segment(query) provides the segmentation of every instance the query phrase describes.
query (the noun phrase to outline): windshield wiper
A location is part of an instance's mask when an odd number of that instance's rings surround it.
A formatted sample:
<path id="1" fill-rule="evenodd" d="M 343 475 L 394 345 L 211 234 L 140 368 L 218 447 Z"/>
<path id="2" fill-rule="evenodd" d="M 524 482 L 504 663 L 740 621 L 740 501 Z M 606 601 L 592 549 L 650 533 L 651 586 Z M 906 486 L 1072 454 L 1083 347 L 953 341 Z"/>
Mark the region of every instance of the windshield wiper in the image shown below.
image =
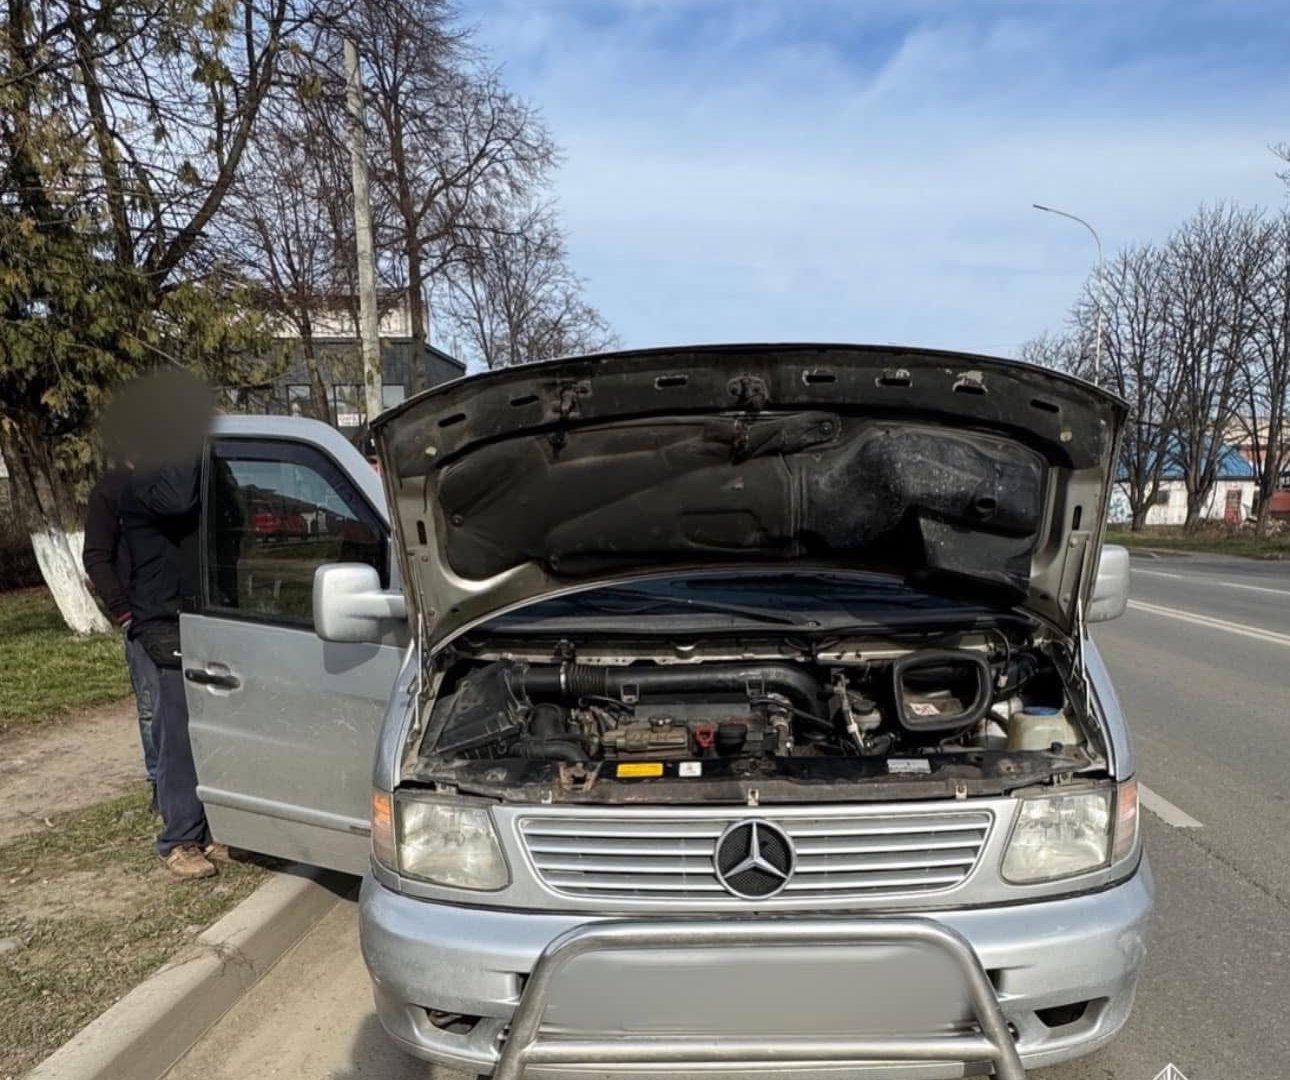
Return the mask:
<path id="1" fill-rule="evenodd" d="M 635 609 L 633 613 L 642 613 L 649 610 L 657 611 L 672 606 L 682 606 L 701 611 L 738 615 L 752 620 L 770 624 L 797 627 L 819 626 L 818 620 L 803 619 L 757 607 L 704 599 L 667 595 L 627 588 L 614 588 L 597 599 L 603 599 L 605 595 L 628 597 L 648 601 L 649 607 Z"/>

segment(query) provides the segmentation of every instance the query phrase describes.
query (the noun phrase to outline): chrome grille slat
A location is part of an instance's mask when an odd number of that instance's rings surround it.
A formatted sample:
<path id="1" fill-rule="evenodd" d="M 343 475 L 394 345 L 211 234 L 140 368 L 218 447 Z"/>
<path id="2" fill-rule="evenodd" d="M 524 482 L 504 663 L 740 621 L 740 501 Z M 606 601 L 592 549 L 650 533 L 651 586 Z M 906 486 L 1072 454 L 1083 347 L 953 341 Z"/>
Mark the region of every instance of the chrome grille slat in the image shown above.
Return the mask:
<path id="1" fill-rule="evenodd" d="M 971 874 L 989 838 L 994 819 L 992 812 L 959 808 L 935 812 L 920 808 L 904 813 L 885 809 L 871 814 L 787 813 L 726 812 L 624 815 L 560 810 L 517 817 L 517 835 L 540 881 L 561 895 L 599 899 L 700 900 L 704 903 L 748 903 L 730 895 L 716 877 L 712 859 L 719 837 L 732 822 L 756 815 L 777 825 L 790 836 L 797 850 L 796 870 L 783 895 L 797 901 L 815 898 L 830 900 L 941 892 L 962 883 Z"/>
<path id="2" fill-rule="evenodd" d="M 544 871 L 573 871 L 581 873 L 631 874 L 636 873 L 661 874 L 667 873 L 680 875 L 708 873 L 710 866 L 710 857 L 695 856 L 689 864 L 679 863 L 672 860 L 663 861 L 654 858 L 637 860 L 596 858 L 578 859 L 563 858 L 553 861 L 543 861 Z"/>
<path id="3" fill-rule="evenodd" d="M 531 853 L 555 856 L 564 854 L 611 855 L 626 854 L 638 856 L 689 854 L 710 856 L 715 846 L 717 836 L 684 840 L 670 845 L 636 841 L 626 838 L 607 840 L 598 836 L 593 840 L 580 842 L 572 838 L 562 838 L 559 842 L 543 837 L 532 837 L 527 845 Z"/>
<path id="4" fill-rule="evenodd" d="M 941 824 L 922 822 L 905 827 L 894 824 L 876 825 L 864 824 L 849 828 L 846 822 L 830 824 L 815 827 L 794 825 L 788 830 L 796 837 L 867 836 L 876 836 L 920 832 L 936 833 L 969 831 L 982 828 L 982 823 L 945 823 Z"/>
<path id="5" fill-rule="evenodd" d="M 895 852 L 911 852 L 941 850 L 955 850 L 961 848 L 979 848 L 985 839 L 985 830 L 980 830 L 975 835 L 957 837 L 951 840 L 943 839 L 923 841 L 869 843 L 850 843 L 820 842 L 810 838 L 804 839 L 794 838 L 799 859 L 811 856 L 827 856 Z"/>
<path id="6" fill-rule="evenodd" d="M 584 879 L 579 876 L 556 872 L 547 876 L 548 883 L 557 886 L 574 886 L 579 891 L 590 890 L 598 893 L 609 892 L 635 892 L 639 890 L 659 892 L 678 891 L 689 893 L 696 891 L 713 892 L 725 895 L 725 891 L 712 874 L 697 875 L 692 879 L 678 877 L 670 880 L 662 878 L 639 878 L 635 875 L 602 875 L 592 879 Z"/>
<path id="7" fill-rule="evenodd" d="M 893 889 L 898 887 L 936 885 L 941 886 L 961 881 L 962 875 L 958 873 L 927 873 L 923 874 L 881 874 L 847 875 L 825 881 L 804 881 L 796 877 L 786 887 L 785 892 L 813 892 L 823 889 L 834 890 L 856 890 Z"/>
<path id="8" fill-rule="evenodd" d="M 531 835 L 557 837 L 572 837 L 583 838 L 590 834 L 599 837 L 622 838 L 710 838 L 714 840 L 721 834 L 724 824 L 709 828 L 699 828 L 678 823 L 676 828 L 649 827 L 645 826 L 635 829 L 619 826 L 607 829 L 572 826 L 555 827 L 546 823 L 532 824 L 526 821 L 525 828 Z M 659 823 L 664 826 L 670 823 Z"/>
<path id="9" fill-rule="evenodd" d="M 922 859 L 890 859 L 882 856 L 864 860 L 846 859 L 817 861 L 798 859 L 796 874 L 811 873 L 837 873 L 866 872 L 872 870 L 903 870 L 936 867 L 971 866 L 976 860 L 976 851 L 969 851 L 963 856 L 935 856 Z"/>

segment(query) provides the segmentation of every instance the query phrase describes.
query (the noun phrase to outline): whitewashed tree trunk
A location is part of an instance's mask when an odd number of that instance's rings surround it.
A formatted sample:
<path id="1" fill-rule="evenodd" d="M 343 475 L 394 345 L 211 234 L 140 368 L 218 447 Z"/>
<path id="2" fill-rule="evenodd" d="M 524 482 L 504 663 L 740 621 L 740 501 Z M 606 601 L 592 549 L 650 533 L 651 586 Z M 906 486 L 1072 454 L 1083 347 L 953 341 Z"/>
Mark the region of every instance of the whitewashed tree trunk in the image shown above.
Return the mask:
<path id="1" fill-rule="evenodd" d="M 0 449 L 9 472 L 14 506 L 29 535 L 42 576 L 68 628 L 79 634 L 108 632 L 112 627 L 96 605 L 82 563 L 84 534 L 73 490 L 59 471 L 48 435 L 44 431 L 21 425 L 15 418 L 0 419 Z"/>
<path id="2" fill-rule="evenodd" d="M 30 533 L 33 549 L 44 580 L 67 626 L 76 634 L 107 633 L 111 628 L 95 602 L 82 563 L 84 533 L 81 529 L 73 532 L 50 528 Z"/>

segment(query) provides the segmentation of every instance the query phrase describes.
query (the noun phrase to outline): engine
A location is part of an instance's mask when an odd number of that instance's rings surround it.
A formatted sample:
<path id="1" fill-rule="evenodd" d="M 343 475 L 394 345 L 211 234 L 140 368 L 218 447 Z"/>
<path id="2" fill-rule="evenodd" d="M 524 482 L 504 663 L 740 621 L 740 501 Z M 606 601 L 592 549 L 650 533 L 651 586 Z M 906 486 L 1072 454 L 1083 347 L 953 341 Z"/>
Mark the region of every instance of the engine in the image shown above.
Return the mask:
<path id="1" fill-rule="evenodd" d="M 467 661 L 455 669 L 439 693 L 424 744 L 441 759 L 518 758 L 570 762 L 758 757 L 875 756 L 923 750 L 1045 748 L 1053 742 L 1075 743 L 1080 736 L 1069 720 L 1061 683 L 1046 656 L 1008 648 L 1002 658 L 992 658 L 987 649 L 916 649 L 886 660 L 841 665 L 772 661 L 605 665 L 573 662 L 527 664 L 511 660 Z M 1033 715 L 1048 717 L 1042 725 L 1030 724 Z"/>

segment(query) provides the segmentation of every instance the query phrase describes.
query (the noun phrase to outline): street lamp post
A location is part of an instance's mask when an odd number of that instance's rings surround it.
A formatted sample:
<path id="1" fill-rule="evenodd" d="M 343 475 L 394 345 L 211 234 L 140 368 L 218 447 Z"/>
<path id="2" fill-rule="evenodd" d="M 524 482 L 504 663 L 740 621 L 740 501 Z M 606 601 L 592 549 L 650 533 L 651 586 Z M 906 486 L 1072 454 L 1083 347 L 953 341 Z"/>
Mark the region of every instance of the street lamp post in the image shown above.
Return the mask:
<path id="1" fill-rule="evenodd" d="M 1100 385 L 1101 360 L 1105 301 L 1104 257 L 1102 241 L 1097 231 L 1084 219 L 1062 210 L 1039 204 L 1031 204 L 1035 209 L 1060 216 L 1076 222 L 1086 228 L 1095 240 L 1098 254 L 1097 279 L 1097 309 L 1095 341 L 1094 385 Z"/>

